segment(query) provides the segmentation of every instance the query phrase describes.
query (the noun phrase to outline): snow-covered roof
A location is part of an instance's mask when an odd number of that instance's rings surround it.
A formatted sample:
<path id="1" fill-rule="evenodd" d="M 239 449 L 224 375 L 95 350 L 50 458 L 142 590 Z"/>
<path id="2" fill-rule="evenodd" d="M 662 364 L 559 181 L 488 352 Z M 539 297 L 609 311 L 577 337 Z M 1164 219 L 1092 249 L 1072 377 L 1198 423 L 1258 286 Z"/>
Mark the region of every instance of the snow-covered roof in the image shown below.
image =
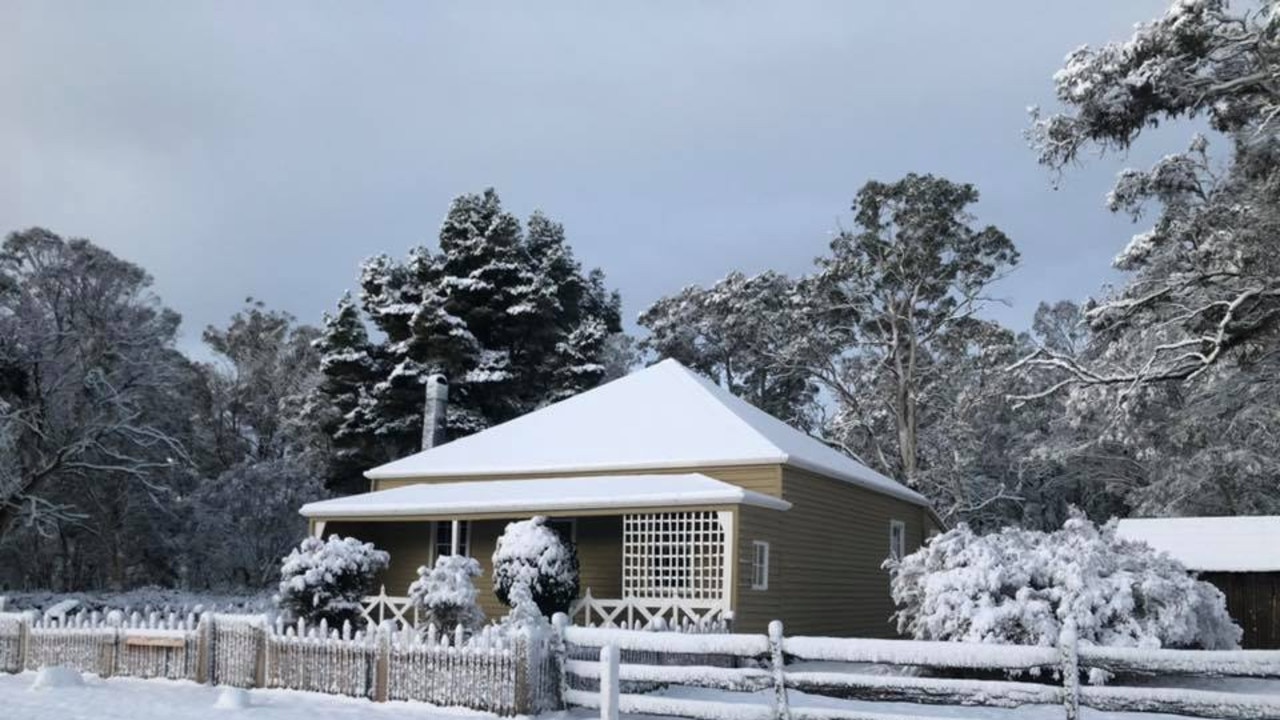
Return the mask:
<path id="1" fill-rule="evenodd" d="M 369 470 L 364 474 L 371 479 L 388 479 L 687 468 L 778 463 L 799 467 L 925 506 L 926 498 L 760 410 L 673 360 L 665 361 L 483 431 Z"/>
<path id="2" fill-rule="evenodd" d="M 423 483 L 311 503 L 302 507 L 301 514 L 311 518 L 341 518 L 447 515 L 512 512 L 521 513 L 551 513 L 560 511 L 745 504 L 780 510 L 790 509 L 789 502 L 699 474 L 655 474 L 458 482 L 454 483 Z"/>
<path id="3" fill-rule="evenodd" d="M 1152 519 L 1123 519 L 1118 522 L 1117 535 L 1126 539 L 1145 542 L 1157 550 L 1165 551 L 1191 570 L 1211 572 L 1257 572 L 1280 571 L 1280 516 L 1230 516 L 1220 517 L 1160 518 Z"/>

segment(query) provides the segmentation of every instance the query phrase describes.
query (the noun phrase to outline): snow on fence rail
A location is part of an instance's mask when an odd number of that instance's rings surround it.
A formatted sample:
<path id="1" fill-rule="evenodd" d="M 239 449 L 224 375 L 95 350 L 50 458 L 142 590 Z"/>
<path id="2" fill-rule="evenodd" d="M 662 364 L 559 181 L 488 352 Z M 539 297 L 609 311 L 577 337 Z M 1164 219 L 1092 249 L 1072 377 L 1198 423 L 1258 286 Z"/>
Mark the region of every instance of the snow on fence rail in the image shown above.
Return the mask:
<path id="1" fill-rule="evenodd" d="M 805 637 L 784 638 L 781 623 L 774 622 L 768 635 L 675 635 L 623 630 L 568 627 L 563 630 L 566 644 L 598 650 L 599 661 L 565 660 L 565 703 L 601 709 L 603 720 L 616 720 L 616 712 L 674 715 L 710 720 L 830 718 L 871 719 L 876 713 L 790 706 L 788 692 L 793 690 L 857 700 L 1006 707 L 1030 704 L 1061 704 L 1068 720 L 1078 719 L 1081 706 L 1107 711 L 1161 712 L 1203 717 L 1261 720 L 1280 720 L 1280 697 L 1155 687 L 1079 686 L 1080 675 L 1093 670 L 1128 674 L 1184 674 L 1206 676 L 1280 677 L 1280 651 L 1189 651 L 1077 647 L 1069 625 L 1058 648 L 986 644 Z M 979 679 L 888 675 L 846 671 L 787 669 L 795 660 L 885 664 L 956 671 L 1002 671 L 1029 679 Z M 769 705 L 659 696 L 645 693 L 657 683 L 743 692 L 774 691 Z M 621 661 L 627 651 L 736 656 L 739 667 L 679 666 Z M 583 688 L 583 680 L 599 683 L 599 690 Z"/>

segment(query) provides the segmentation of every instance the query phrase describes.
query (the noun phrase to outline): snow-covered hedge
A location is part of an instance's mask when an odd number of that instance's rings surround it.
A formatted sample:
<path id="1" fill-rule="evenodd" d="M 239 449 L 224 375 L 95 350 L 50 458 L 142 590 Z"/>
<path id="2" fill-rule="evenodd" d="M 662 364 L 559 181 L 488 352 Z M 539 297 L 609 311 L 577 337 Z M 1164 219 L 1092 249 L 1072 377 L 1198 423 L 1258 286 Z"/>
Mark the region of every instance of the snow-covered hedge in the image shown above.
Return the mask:
<path id="1" fill-rule="evenodd" d="M 343 620 L 358 624 L 362 597 L 370 592 L 376 574 L 388 566 L 389 553 L 376 549 L 373 544 L 333 535 L 327 541 L 312 537 L 305 538 L 283 561 L 276 605 L 292 619 L 304 619 L 310 623 L 327 620 L 331 627 L 341 627 Z"/>
<path id="2" fill-rule="evenodd" d="M 419 578 L 409 586 L 408 595 L 414 606 L 418 608 L 424 623 L 432 623 L 448 632 L 460 625 L 470 629 L 478 628 L 484 622 L 484 614 L 478 603 L 478 593 L 472 580 L 482 574 L 481 566 L 476 559 L 461 555 L 443 555 L 437 558 L 434 567 L 421 566 L 418 570 Z"/>
<path id="3" fill-rule="evenodd" d="M 495 592 L 499 600 L 511 607 L 517 606 L 512 597 L 512 587 L 520 583 L 528 587 L 531 598 L 543 615 L 547 616 L 567 610 L 571 602 L 577 597 L 579 588 L 579 565 L 575 546 L 546 524 L 546 517 L 538 516 L 528 520 L 509 523 L 498 540 L 493 559 Z"/>
<path id="4" fill-rule="evenodd" d="M 979 536 L 963 525 L 936 537 L 914 554 L 886 563 L 892 574 L 891 588 L 899 631 L 918 639 L 1045 645 L 1056 644 L 1062 624 L 1069 616 L 1076 620 L 1080 640 L 1105 646 L 1236 648 L 1242 633 L 1226 612 L 1224 595 L 1211 584 L 1194 579 L 1178 561 L 1145 545 L 1116 537 L 1115 521 L 1099 527 L 1076 511 L 1060 530 L 1047 533 L 1014 528 Z"/>

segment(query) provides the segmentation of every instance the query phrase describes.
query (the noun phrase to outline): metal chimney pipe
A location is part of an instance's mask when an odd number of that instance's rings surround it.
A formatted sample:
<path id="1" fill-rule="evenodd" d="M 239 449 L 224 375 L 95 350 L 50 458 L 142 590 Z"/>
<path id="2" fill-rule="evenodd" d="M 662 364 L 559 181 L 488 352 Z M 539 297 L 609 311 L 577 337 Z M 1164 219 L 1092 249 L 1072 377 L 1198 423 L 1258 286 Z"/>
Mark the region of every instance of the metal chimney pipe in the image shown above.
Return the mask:
<path id="1" fill-rule="evenodd" d="M 426 450 L 444 443 L 448 397 L 448 382 L 443 374 L 433 374 L 427 377 L 425 384 L 425 406 L 422 436 L 422 449 Z"/>

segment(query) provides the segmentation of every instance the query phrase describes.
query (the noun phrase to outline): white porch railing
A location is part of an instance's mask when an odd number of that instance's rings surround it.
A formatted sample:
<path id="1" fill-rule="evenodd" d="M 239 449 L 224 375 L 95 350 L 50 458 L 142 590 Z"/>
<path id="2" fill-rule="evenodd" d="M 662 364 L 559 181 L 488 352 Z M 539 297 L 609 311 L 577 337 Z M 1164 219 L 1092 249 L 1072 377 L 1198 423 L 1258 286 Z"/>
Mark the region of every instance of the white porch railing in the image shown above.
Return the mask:
<path id="1" fill-rule="evenodd" d="M 361 615 L 370 626 L 378 626 L 387 620 L 395 620 L 399 627 L 416 627 L 418 622 L 417 610 L 407 596 L 388 596 L 385 591 L 385 586 L 382 586 L 378 595 L 363 597 L 361 605 Z"/>
<path id="2" fill-rule="evenodd" d="M 644 599 L 640 598 L 605 599 L 595 598 L 589 588 L 583 596 L 570 605 L 568 616 L 575 625 L 640 629 L 648 627 L 727 629 L 732 620 L 732 614 L 720 600 L 669 598 Z"/>

